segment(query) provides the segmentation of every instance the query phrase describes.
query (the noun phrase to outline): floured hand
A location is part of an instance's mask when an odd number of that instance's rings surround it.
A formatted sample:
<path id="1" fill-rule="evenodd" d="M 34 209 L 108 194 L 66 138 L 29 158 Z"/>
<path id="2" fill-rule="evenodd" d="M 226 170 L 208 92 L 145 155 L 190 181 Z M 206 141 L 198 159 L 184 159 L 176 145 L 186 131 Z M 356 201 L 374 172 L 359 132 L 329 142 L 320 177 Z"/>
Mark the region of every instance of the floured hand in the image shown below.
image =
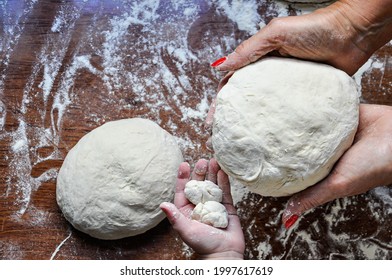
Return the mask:
<path id="1" fill-rule="evenodd" d="M 231 194 L 229 178 L 221 169 L 214 158 L 209 161 L 202 159 L 197 162 L 192 174 L 188 163 L 182 163 L 179 168 L 175 193 L 174 204 L 166 202 L 161 204 L 161 209 L 164 211 L 173 227 L 178 233 L 184 242 L 192 248 L 203 259 L 243 259 L 245 247 L 244 235 L 241 228 L 240 221 L 236 213 Z M 186 184 L 190 179 L 202 181 L 206 179 L 215 183 L 222 189 L 222 204 L 225 206 L 228 213 L 228 225 L 226 229 L 219 229 L 191 219 L 191 215 L 195 206 L 185 197 L 184 189 Z"/>

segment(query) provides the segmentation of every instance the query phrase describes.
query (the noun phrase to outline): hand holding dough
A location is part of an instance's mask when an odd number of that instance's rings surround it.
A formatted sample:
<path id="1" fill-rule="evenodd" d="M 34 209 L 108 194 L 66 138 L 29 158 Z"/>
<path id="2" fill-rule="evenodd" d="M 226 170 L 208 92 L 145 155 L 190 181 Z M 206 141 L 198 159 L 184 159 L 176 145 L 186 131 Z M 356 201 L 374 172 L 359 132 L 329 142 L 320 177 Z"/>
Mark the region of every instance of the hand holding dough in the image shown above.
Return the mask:
<path id="1" fill-rule="evenodd" d="M 196 205 L 192 213 L 191 218 L 193 219 L 212 226 L 220 228 L 226 228 L 228 224 L 228 216 L 226 208 L 220 203 L 222 200 L 222 191 L 217 185 L 210 181 L 206 180 L 205 181 L 191 180 L 185 186 L 184 192 L 187 199 L 191 202 Z"/>
<path id="2" fill-rule="evenodd" d="M 223 170 L 229 175 L 235 178 L 253 191 L 264 196 L 287 196 L 298 192 L 320 181 L 327 176 L 336 162 L 352 144 L 358 126 L 359 106 L 358 88 L 352 78 L 342 71 L 325 64 L 286 58 L 271 58 L 261 60 L 236 71 L 219 93 L 217 97 L 213 126 L 212 143 L 216 159 Z"/>

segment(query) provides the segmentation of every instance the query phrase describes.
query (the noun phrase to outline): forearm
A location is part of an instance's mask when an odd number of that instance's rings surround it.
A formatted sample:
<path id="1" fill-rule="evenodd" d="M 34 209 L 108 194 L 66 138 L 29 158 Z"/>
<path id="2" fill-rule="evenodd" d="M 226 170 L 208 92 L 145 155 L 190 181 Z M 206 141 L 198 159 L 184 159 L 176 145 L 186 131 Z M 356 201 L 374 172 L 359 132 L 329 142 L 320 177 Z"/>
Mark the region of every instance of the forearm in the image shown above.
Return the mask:
<path id="1" fill-rule="evenodd" d="M 388 42 L 392 39 L 392 0 L 342 0 L 336 2 L 330 6 L 340 13 L 344 19 L 348 20 L 357 35 L 354 42 L 360 50 L 368 54 L 371 54 Z"/>

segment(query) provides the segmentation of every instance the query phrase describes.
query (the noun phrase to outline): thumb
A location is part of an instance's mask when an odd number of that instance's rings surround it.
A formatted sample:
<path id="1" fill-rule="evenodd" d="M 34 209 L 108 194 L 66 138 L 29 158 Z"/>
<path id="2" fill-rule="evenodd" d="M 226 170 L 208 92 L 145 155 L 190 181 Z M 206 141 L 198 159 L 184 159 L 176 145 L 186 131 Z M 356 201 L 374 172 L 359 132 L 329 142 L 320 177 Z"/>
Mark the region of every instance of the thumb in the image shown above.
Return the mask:
<path id="1" fill-rule="evenodd" d="M 276 49 L 276 45 L 272 39 L 271 41 L 271 33 L 269 25 L 263 28 L 257 33 L 248 39 L 243 42 L 238 46 L 234 52 L 223 58 L 211 64 L 216 69 L 220 71 L 236 70 L 257 60 L 268 53 Z"/>
<path id="2" fill-rule="evenodd" d="M 169 221 L 172 225 L 175 230 L 181 235 L 185 233 L 190 226 L 191 221 L 184 216 L 181 212 L 174 204 L 166 202 L 164 202 L 159 205 L 162 210 L 166 215 Z"/>
<path id="3" fill-rule="evenodd" d="M 328 178 L 319 183 L 312 186 L 296 194 L 290 198 L 283 213 L 282 217 L 282 221 L 286 228 L 288 229 L 295 224 L 295 223 L 302 214 L 307 211 L 339 197 L 335 191 L 335 187 Z"/>

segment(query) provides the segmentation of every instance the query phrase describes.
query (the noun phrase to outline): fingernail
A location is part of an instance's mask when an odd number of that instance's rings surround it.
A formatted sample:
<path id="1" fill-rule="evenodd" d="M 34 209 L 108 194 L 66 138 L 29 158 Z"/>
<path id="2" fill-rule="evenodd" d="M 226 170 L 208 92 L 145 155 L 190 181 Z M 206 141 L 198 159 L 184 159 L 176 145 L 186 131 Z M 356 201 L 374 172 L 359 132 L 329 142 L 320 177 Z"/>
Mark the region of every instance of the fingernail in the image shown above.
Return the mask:
<path id="1" fill-rule="evenodd" d="M 195 171 L 197 173 L 195 174 L 201 175 L 205 174 L 207 171 L 208 166 L 206 164 L 205 166 L 199 167 L 197 167 Z"/>
<path id="2" fill-rule="evenodd" d="M 211 65 L 212 67 L 216 67 L 220 65 L 226 61 L 227 57 L 222 57 L 212 63 Z"/>
<path id="3" fill-rule="evenodd" d="M 296 221 L 298 220 L 299 216 L 294 214 L 294 215 L 291 216 L 285 223 L 285 228 L 288 229 L 293 226 Z"/>
<path id="4" fill-rule="evenodd" d="M 213 148 L 212 141 L 211 137 L 207 140 L 206 145 L 207 149 L 212 152 L 214 151 Z"/>

